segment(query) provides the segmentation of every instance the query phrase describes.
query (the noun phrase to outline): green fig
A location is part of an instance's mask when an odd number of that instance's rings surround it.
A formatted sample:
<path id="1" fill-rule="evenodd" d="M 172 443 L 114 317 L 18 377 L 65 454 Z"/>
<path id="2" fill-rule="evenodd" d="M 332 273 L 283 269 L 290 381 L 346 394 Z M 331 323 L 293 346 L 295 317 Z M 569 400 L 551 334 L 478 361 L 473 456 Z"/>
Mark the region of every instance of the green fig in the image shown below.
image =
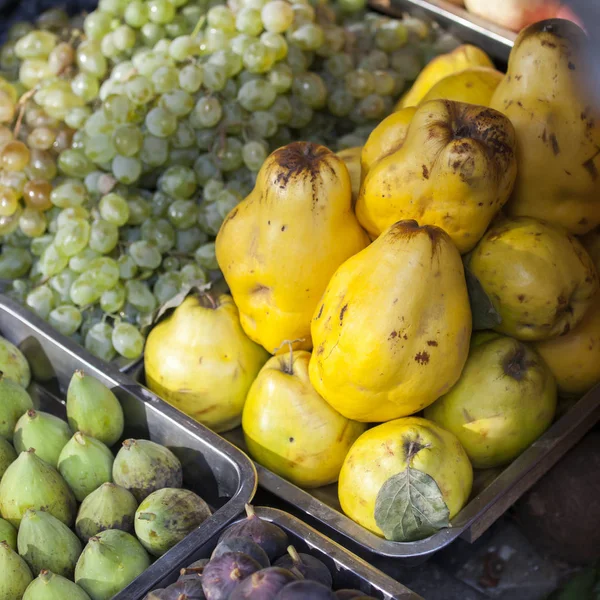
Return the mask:
<path id="1" fill-rule="evenodd" d="M 112 468 L 114 457 L 109 448 L 102 442 L 81 432 L 76 432 L 62 450 L 58 460 L 58 470 L 74 493 L 77 500 L 81 502 L 91 493 L 104 483 L 112 481 Z"/>
<path id="2" fill-rule="evenodd" d="M 212 514 L 210 509 L 204 500 L 194 493 L 188 490 L 172 488 L 165 488 L 154 492 L 142 501 L 135 515 L 135 533 L 139 540 L 149 553 L 155 556 L 161 556 L 195 529 Z"/>
<path id="3" fill-rule="evenodd" d="M 4 519 L 0 518 L 0 542 L 5 542 L 15 551 L 17 551 L 17 530 L 9 522 Z"/>
<path id="4" fill-rule="evenodd" d="M 95 438 L 110 447 L 116 443 L 122 435 L 124 426 L 124 417 L 121 405 L 113 392 L 93 377 L 86 375 L 81 371 L 77 371 L 73 374 L 68 388 L 66 401 L 68 422 L 73 430 L 82 432 Z"/>
<path id="5" fill-rule="evenodd" d="M 28 410 L 34 407 L 32 400 L 28 393 L 22 386 L 5 376 L 0 371 L 0 436 L 12 443 L 15 426 L 19 418 Z"/>
<path id="6" fill-rule="evenodd" d="M 63 420 L 51 414 L 30 409 L 19 418 L 15 428 L 13 442 L 17 453 L 25 452 L 28 448 L 35 448 L 36 455 L 49 464 L 56 468 L 60 452 L 71 437 L 72 433 L 67 423 Z"/>
<path id="7" fill-rule="evenodd" d="M 181 488 L 183 479 L 181 463 L 177 457 L 167 448 L 151 441 L 129 439 L 124 441 L 122 446 L 117 455 L 113 464 L 113 481 L 131 491 L 139 502 L 155 491 L 166 487 L 173 488 Z"/>
<path id="8" fill-rule="evenodd" d="M 4 473 L 10 464 L 17 458 L 17 454 L 15 450 L 11 444 L 7 440 L 0 436 L 0 480 Z"/>
<path id="9" fill-rule="evenodd" d="M 72 525 L 76 511 L 76 503 L 74 495 L 58 471 L 35 455 L 35 450 L 32 448 L 25 452 L 22 452 L 14 462 L 9 466 L 0 482 L 0 514 L 14 526 L 18 528 L 22 518 L 27 509 L 44 510 L 50 513 L 68 526 Z"/>
<path id="10" fill-rule="evenodd" d="M 0 542 L 0 600 L 21 600 L 26 589 L 33 578 L 30 570 L 25 561 L 5 542 Z"/>
<path id="11" fill-rule="evenodd" d="M 73 582 L 60 575 L 53 573 L 49 570 L 43 569 L 35 580 L 33 580 L 26 590 L 22 600 L 90 600 L 89 596 L 83 589 Z"/>
<path id="12" fill-rule="evenodd" d="M 118 593 L 148 568 L 150 564 L 150 558 L 140 543 L 131 534 L 118 530 L 106 530 L 90 538 L 77 563 L 75 571 L 75 582 L 86 591 L 93 600 L 108 600 Z"/>
<path id="13" fill-rule="evenodd" d="M 31 378 L 31 373 L 29 365 L 24 355 L 16 346 L 4 338 L 0 336 L 0 371 L 9 379 L 15 382 L 23 388 L 28 388 Z"/>
<path id="14" fill-rule="evenodd" d="M 86 542 L 92 537 L 105 530 L 117 529 L 129 532 L 133 531 L 135 514 L 138 504 L 134 496 L 128 490 L 113 483 L 104 483 L 84 499 L 80 507 L 76 520 L 76 531 L 80 538 Z"/>
<path id="15" fill-rule="evenodd" d="M 69 578 L 73 577 L 75 565 L 82 551 L 82 546 L 80 541 L 77 537 L 66 525 L 50 514 L 41 510 L 30 510 L 24 514 L 18 531 L 17 542 L 19 555 L 25 559 L 33 573 L 38 573 L 43 569 L 47 569 L 55 573 Z"/>

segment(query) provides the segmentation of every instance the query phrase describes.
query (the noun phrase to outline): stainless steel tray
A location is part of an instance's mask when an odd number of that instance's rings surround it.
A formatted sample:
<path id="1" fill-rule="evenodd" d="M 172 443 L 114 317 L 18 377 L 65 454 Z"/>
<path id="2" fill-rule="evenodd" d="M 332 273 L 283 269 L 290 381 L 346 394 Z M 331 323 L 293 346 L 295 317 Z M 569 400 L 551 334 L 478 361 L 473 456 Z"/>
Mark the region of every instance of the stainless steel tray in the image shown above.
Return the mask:
<path id="1" fill-rule="evenodd" d="M 480 47 L 492 57 L 502 62 L 507 62 L 509 54 L 517 37 L 516 33 L 496 25 L 444 0 L 368 0 L 369 6 L 373 9 L 394 17 L 400 17 L 402 13 L 408 11 L 415 16 L 425 16 L 437 22 L 462 41 L 471 43 Z M 498 0 L 488 0 L 493 2 Z"/>
<path id="2" fill-rule="evenodd" d="M 335 589 L 351 588 L 360 590 L 371 596 L 385 600 L 423 600 L 420 596 L 375 568 L 343 547 L 329 539 L 319 532 L 288 513 L 276 509 L 256 507 L 255 511 L 260 518 L 273 522 L 286 531 L 292 543 L 298 551 L 311 554 L 323 561 L 329 568 L 333 576 Z M 179 574 L 179 569 L 196 560 L 209 557 L 218 542 L 218 535 L 200 546 L 190 557 L 187 562 L 180 565 L 161 580 L 159 588 L 165 587 L 176 580 Z"/>
<path id="3" fill-rule="evenodd" d="M 229 523 L 243 512 L 244 505 L 253 498 L 257 487 L 255 467 L 248 457 L 222 438 L 189 418 L 138 385 L 116 368 L 93 357 L 75 343 L 52 330 L 50 326 L 6 297 L 0 295 L 0 334 L 20 348 L 28 359 L 32 370 L 32 382 L 30 390 L 38 407 L 64 417 L 65 409 L 62 400 L 73 372 L 79 368 L 92 375 L 113 390 L 121 403 L 125 414 L 124 438 L 132 437 L 149 439 L 169 447 L 181 459 L 184 475 L 184 485 L 202 496 L 215 512 L 197 529 L 155 562 L 127 588 L 115 596 L 113 600 L 130 600 L 143 595 L 176 565 L 180 564 L 200 546 L 210 540 Z"/>
<path id="4" fill-rule="evenodd" d="M 335 484 L 311 490 L 303 490 L 256 463 L 260 486 L 269 492 L 297 509 L 311 521 L 329 529 L 328 534 L 362 556 L 376 555 L 400 559 L 404 565 L 417 564 L 448 545 L 459 537 L 471 542 L 477 539 L 528 489 L 545 473 L 600 420 L 600 384 L 583 397 L 564 414 L 533 444 L 514 461 L 503 469 L 476 471 L 472 497 L 460 513 L 452 520 L 450 528 L 444 529 L 423 540 L 412 542 L 392 542 L 376 536 L 344 515 L 340 507 Z M 225 434 L 226 438 L 244 451 L 245 447 L 241 427 Z M 144 381 L 143 365 L 139 365 L 132 374 L 142 385 Z M 387 572 L 393 572 L 393 565 L 388 561 L 380 565 Z"/>

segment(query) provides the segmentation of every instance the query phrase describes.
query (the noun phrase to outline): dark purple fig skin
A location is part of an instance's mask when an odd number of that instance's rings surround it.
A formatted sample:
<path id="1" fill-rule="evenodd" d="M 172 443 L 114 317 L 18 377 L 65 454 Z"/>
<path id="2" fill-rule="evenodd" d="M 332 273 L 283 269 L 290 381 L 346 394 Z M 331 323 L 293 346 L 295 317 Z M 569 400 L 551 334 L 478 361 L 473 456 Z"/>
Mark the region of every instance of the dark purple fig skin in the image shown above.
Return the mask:
<path id="1" fill-rule="evenodd" d="M 200 559 L 187 567 L 180 570 L 180 575 L 178 581 L 196 580 L 200 581 L 205 567 L 208 563 L 210 559 Z"/>
<path id="2" fill-rule="evenodd" d="M 242 581 L 254 573 L 260 570 L 260 564 L 247 555 L 240 553 L 225 553 L 209 562 L 204 569 L 202 577 L 202 587 L 207 600 L 227 600 L 232 592 L 240 585 Z"/>
<path id="3" fill-rule="evenodd" d="M 365 595 L 362 591 L 358 590 L 350 589 L 343 589 L 335 592 L 334 594 L 337 600 L 377 600 L 370 596 Z"/>
<path id="4" fill-rule="evenodd" d="M 326 565 L 319 559 L 311 555 L 303 553 L 297 553 L 293 547 L 289 547 L 287 555 L 283 556 L 276 561 L 273 565 L 290 570 L 294 568 L 301 573 L 304 579 L 318 582 L 331 589 L 333 580 L 330 572 Z"/>
<path id="5" fill-rule="evenodd" d="M 336 600 L 336 597 L 329 587 L 315 581 L 305 580 L 290 583 L 278 592 L 274 600 Z"/>
<path id="6" fill-rule="evenodd" d="M 172 584 L 165 589 L 166 594 L 165 600 L 206 600 L 200 581 L 185 581 L 183 582 L 179 581 L 173 584 Z"/>
<path id="7" fill-rule="evenodd" d="M 255 573 L 240 583 L 234 591 L 229 597 L 229 600 L 273 600 L 277 593 L 288 584 L 299 579 L 290 571 L 279 567 L 270 567 Z"/>
<path id="8" fill-rule="evenodd" d="M 215 558 L 227 552 L 240 552 L 251 557 L 259 563 L 262 569 L 271 566 L 269 558 L 264 550 L 249 537 L 245 537 L 237 536 L 226 539 L 219 543 L 213 552 L 211 559 Z"/>
<path id="9" fill-rule="evenodd" d="M 287 534 L 279 527 L 258 517 L 251 506 L 246 505 L 247 518 L 229 527 L 220 537 L 219 543 L 234 537 L 247 537 L 251 539 L 263 549 L 271 562 L 285 554 L 289 543 Z"/>

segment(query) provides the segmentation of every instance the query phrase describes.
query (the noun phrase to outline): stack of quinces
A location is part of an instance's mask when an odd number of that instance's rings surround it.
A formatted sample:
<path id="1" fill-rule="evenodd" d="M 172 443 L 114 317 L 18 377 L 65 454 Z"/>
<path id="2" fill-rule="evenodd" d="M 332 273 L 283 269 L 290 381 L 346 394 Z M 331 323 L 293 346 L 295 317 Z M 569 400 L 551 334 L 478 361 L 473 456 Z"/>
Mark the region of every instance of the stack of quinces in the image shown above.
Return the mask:
<path id="1" fill-rule="evenodd" d="M 216 241 L 217 258 L 232 295 L 192 294 L 151 332 L 145 353 L 147 384 L 174 405 L 219 432 L 242 425 L 248 451 L 256 461 L 301 487 L 311 488 L 339 481 L 339 499 L 345 514 L 374 533 L 396 541 L 419 539 L 448 524 L 470 497 L 474 469 L 500 467 L 512 461 L 549 427 L 556 415 L 557 397 L 578 397 L 600 381 L 600 313 L 598 269 L 600 265 L 600 116 L 586 92 L 586 36 L 576 24 L 555 18 L 535 24 L 521 33 L 511 54 L 507 75 L 496 72 L 484 53 L 468 45 L 430 62 L 395 111 L 376 128 L 364 146 L 338 155 L 321 146 L 295 142 L 274 152 L 261 168 L 254 191 L 225 219 Z"/>

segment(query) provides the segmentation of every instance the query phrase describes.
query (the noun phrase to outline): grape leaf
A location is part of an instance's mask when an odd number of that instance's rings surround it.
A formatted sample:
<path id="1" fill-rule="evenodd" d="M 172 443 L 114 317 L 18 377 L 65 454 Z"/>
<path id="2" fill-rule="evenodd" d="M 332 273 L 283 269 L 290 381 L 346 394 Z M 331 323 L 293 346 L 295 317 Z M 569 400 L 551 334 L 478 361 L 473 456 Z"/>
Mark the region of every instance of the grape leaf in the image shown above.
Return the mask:
<path id="1" fill-rule="evenodd" d="M 377 496 L 374 515 L 377 526 L 382 530 L 387 540 L 406 542 L 424 538 L 445 527 L 449 527 L 449 510 L 444 500 L 441 492 L 435 480 L 427 474 L 417 469 L 408 466 L 405 470 L 389 478 L 382 486 Z"/>
<path id="2" fill-rule="evenodd" d="M 491 300 L 483 288 L 478 278 L 465 266 L 465 276 L 472 314 L 473 330 L 479 330 L 492 329 L 502 322 L 501 317 L 495 308 Z"/>

